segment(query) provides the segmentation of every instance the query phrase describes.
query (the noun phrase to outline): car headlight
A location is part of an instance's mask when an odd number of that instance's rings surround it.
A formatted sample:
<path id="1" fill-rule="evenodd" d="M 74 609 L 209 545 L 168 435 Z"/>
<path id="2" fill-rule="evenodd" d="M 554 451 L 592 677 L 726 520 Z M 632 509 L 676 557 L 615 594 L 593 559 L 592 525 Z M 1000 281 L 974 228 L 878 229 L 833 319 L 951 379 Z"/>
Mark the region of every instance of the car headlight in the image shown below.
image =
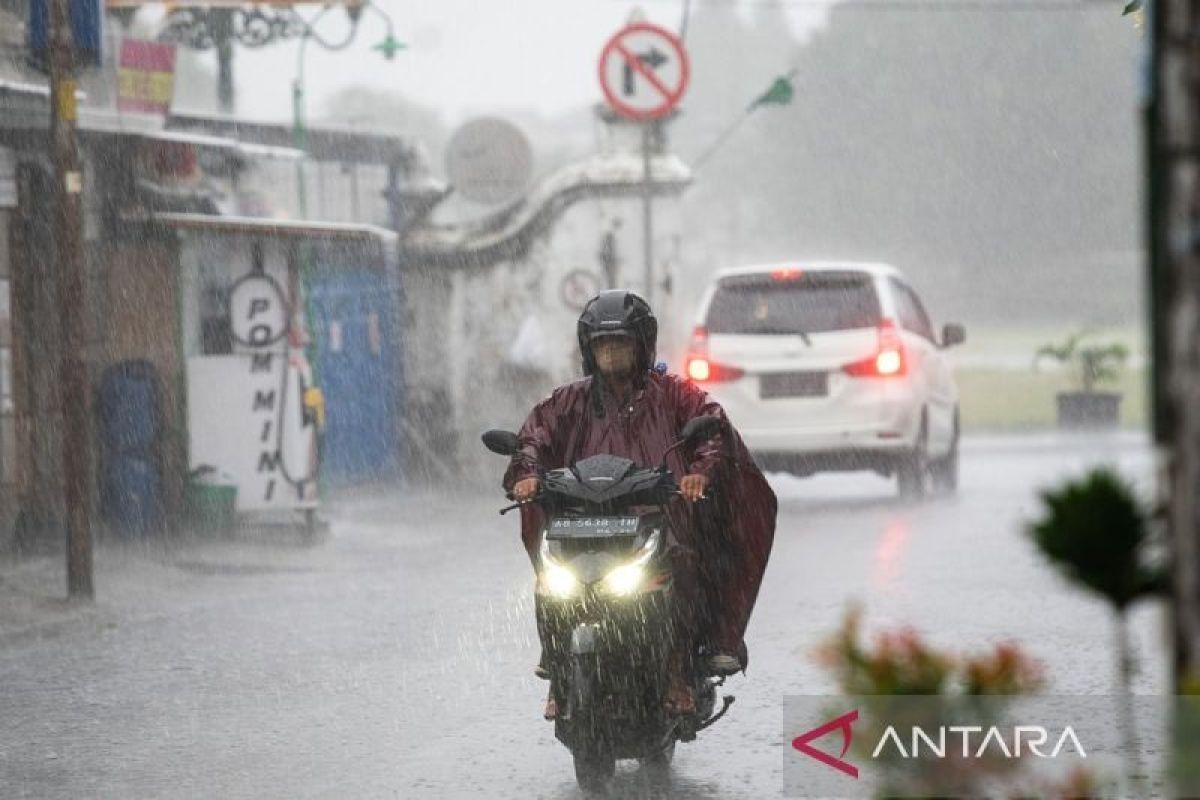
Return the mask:
<path id="1" fill-rule="evenodd" d="M 561 599 L 573 597 L 578 593 L 581 584 L 571 570 L 557 563 L 550 554 L 548 541 L 543 537 L 540 549 L 541 577 L 544 586 L 550 594 Z"/>
<path id="2" fill-rule="evenodd" d="M 642 584 L 645 574 L 645 566 L 653 556 L 657 550 L 661 535 L 661 529 L 654 529 L 651 533 L 646 542 L 631 561 L 615 568 L 608 573 L 604 579 L 605 588 L 612 594 L 619 596 L 629 595 L 636 591 Z"/>

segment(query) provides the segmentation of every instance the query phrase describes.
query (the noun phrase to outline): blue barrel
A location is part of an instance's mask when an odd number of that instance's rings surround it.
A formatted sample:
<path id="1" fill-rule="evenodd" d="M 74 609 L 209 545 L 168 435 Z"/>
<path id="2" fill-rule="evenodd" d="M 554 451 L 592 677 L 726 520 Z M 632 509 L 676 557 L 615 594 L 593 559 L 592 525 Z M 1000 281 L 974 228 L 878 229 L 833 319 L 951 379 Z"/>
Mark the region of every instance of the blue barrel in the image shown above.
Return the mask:
<path id="1" fill-rule="evenodd" d="M 161 402 L 157 369 L 145 360 L 122 361 L 106 369 L 102 376 L 96 398 L 101 446 L 106 453 L 116 454 L 136 452 L 145 455 L 157 447 L 161 429 Z"/>
<path id="2" fill-rule="evenodd" d="M 101 498 L 104 517 L 113 529 L 129 535 L 140 535 L 161 532 L 164 520 L 164 504 L 162 486 L 162 418 L 160 380 L 155 366 L 146 360 L 131 360 L 116 364 L 103 371 L 96 395 L 97 436 L 102 463 Z"/>
<path id="3" fill-rule="evenodd" d="M 163 525 L 163 513 L 161 477 L 156 463 L 136 455 L 117 455 L 110 460 L 104 478 L 103 491 L 109 525 L 126 534 L 142 535 L 161 532 Z"/>

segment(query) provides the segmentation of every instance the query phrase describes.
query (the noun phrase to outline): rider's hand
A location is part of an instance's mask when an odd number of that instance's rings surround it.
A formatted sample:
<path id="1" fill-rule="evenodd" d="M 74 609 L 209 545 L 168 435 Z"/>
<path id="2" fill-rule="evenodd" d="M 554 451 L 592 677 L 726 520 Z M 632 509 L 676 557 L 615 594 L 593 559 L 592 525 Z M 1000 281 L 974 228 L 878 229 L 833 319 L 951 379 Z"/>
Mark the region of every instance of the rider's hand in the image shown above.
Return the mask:
<path id="1" fill-rule="evenodd" d="M 529 499 L 535 495 L 539 489 L 540 483 L 538 478 L 528 478 L 517 482 L 513 489 L 513 495 L 517 501 L 524 501 Z"/>
<path id="2" fill-rule="evenodd" d="M 708 486 L 708 478 L 701 474 L 689 474 L 680 481 L 679 489 L 681 494 L 689 501 L 694 502 L 702 498 Z"/>

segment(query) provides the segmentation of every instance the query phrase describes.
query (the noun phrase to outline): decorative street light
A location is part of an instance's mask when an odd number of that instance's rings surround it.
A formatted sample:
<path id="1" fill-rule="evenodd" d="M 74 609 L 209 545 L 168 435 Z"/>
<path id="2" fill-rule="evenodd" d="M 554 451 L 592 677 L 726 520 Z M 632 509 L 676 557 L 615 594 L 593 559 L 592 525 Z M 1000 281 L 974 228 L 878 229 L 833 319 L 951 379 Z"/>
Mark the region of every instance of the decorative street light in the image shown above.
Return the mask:
<path id="1" fill-rule="evenodd" d="M 183 4 L 172 9 L 159 39 L 200 51 L 216 50 L 218 65 L 218 107 L 222 113 L 232 113 L 234 106 L 233 51 L 234 44 L 252 48 L 260 48 L 286 40 L 300 38 L 303 46 L 310 38 L 325 49 L 338 50 L 349 46 L 355 39 L 363 11 L 369 9 L 384 18 L 388 25 L 388 38 L 374 47 L 390 58 L 403 46 L 393 38 L 391 21 L 381 9 L 363 0 L 347 0 L 339 5 L 345 10 L 351 28 L 341 40 L 333 41 L 323 38 L 313 26 L 334 6 L 328 3 L 305 0 L 284 3 L 271 0 L 252 6 L 237 5 L 233 0 L 195 0 Z M 303 5 L 322 5 L 320 11 L 310 20 L 306 20 L 295 8 Z M 130 0 L 110 0 L 105 4 L 110 8 L 122 6 Z M 142 0 L 133 0 L 135 6 Z"/>
<path id="2" fill-rule="evenodd" d="M 371 48 L 380 52 L 388 60 L 392 60 L 396 54 L 407 46 L 395 38 L 392 18 L 380 8 L 369 1 L 354 7 L 350 15 L 352 26 L 347 35 L 340 41 L 332 41 L 322 38 L 315 26 L 331 7 L 327 5 L 309 20 L 303 20 L 304 27 L 298 49 L 296 77 L 293 83 L 293 146 L 302 151 L 307 150 L 307 136 L 305 90 L 305 59 L 308 41 L 312 40 L 326 50 L 335 51 L 345 49 L 353 42 L 357 34 L 359 21 L 363 10 L 369 10 L 383 19 L 387 27 L 387 33 L 383 40 Z M 299 208 L 302 217 L 307 217 L 307 200 L 302 161 L 297 166 L 297 185 Z"/>

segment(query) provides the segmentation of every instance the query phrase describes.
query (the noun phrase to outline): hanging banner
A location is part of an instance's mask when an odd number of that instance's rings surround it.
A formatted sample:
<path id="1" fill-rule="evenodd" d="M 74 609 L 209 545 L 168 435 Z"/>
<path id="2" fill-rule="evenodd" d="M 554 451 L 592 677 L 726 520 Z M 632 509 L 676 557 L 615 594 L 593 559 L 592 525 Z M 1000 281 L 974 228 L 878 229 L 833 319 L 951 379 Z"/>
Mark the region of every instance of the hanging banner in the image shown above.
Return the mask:
<path id="1" fill-rule="evenodd" d="M 124 39 L 121 44 L 118 66 L 118 110 L 127 113 L 157 114 L 165 117 L 169 113 L 173 95 L 175 60 L 175 47 L 169 44 L 131 39 Z"/>
<path id="2" fill-rule="evenodd" d="M 83 67 L 98 66 L 102 63 L 104 34 L 104 15 L 100 0 L 69 0 L 68 8 L 75 65 Z M 29 0 L 27 7 L 28 12 L 26 34 L 30 65 L 42 72 L 48 71 L 48 57 L 50 38 L 50 0 Z"/>

